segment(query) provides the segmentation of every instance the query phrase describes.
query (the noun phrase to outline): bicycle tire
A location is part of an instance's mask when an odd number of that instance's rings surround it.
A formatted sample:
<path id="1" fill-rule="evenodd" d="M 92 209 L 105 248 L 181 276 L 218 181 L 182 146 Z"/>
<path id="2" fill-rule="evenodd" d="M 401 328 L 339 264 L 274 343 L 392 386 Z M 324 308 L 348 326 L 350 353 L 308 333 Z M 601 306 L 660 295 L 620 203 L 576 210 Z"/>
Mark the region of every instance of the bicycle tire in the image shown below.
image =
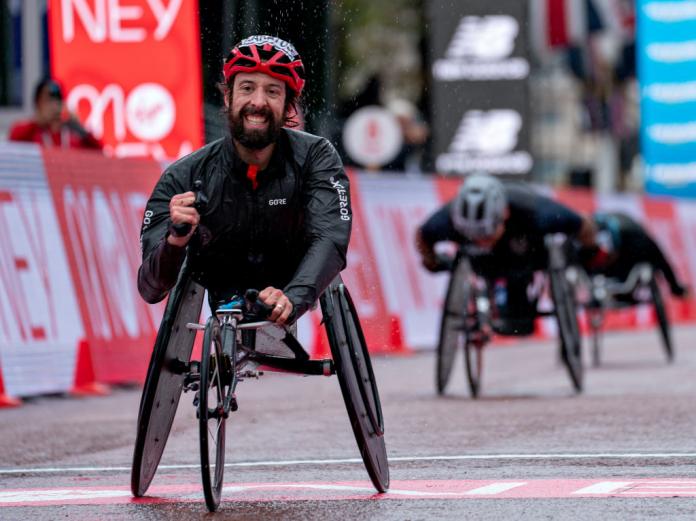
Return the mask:
<path id="1" fill-rule="evenodd" d="M 436 372 L 436 385 L 439 396 L 444 393 L 449 382 L 456 357 L 456 353 L 461 349 L 466 349 L 466 308 L 470 290 L 468 281 L 471 271 L 469 261 L 465 258 L 458 258 L 451 274 L 440 325 L 440 332 L 437 349 Z"/>
<path id="2" fill-rule="evenodd" d="M 185 370 L 189 362 L 196 333 L 186 328 L 186 323 L 198 321 L 202 307 L 205 290 L 192 280 L 184 267 L 175 287 L 170 294 L 159 330 L 149 365 L 140 404 L 131 475 L 131 491 L 136 498 L 145 494 L 156 472 L 170 432 L 184 384 Z"/>
<path id="3" fill-rule="evenodd" d="M 650 281 L 650 288 L 653 306 L 657 320 L 664 351 L 669 363 L 672 363 L 674 359 L 674 354 L 671 331 L 671 327 L 662 295 L 656 278 L 654 274 Z"/>
<path id="4" fill-rule="evenodd" d="M 583 369 L 581 351 L 581 344 L 575 299 L 563 270 L 554 270 L 550 274 L 550 283 L 556 319 L 558 324 L 561 347 L 561 358 L 568 371 L 574 390 L 579 393 L 583 388 Z"/>
<path id="5" fill-rule="evenodd" d="M 372 483 L 379 492 L 386 492 L 389 486 L 389 471 L 384 434 L 384 425 L 380 400 L 368 350 L 356 311 L 347 289 L 339 279 L 322 294 L 321 305 L 337 376 L 348 415 L 361 456 Z"/>
<path id="6" fill-rule="evenodd" d="M 200 368 L 200 379 L 198 409 L 200 450 L 202 481 L 206 506 L 210 512 L 216 511 L 220 503 L 223 484 L 225 453 L 226 413 L 224 409 L 225 398 L 229 386 L 225 387 L 221 370 L 224 366 L 220 335 L 220 325 L 217 317 L 211 316 L 207 322 L 204 334 Z M 211 457 L 214 453 L 214 465 L 211 467 Z M 214 393 L 211 397 L 210 391 Z"/>

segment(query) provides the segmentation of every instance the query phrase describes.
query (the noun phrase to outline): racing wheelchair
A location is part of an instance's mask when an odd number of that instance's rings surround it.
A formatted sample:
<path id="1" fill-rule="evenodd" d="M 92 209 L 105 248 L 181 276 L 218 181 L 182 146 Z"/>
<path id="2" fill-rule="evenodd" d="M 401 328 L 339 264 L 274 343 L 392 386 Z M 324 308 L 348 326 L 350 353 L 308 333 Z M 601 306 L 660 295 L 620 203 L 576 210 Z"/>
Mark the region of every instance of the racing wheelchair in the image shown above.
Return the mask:
<path id="1" fill-rule="evenodd" d="M 668 362 L 673 362 L 674 354 L 670 323 L 655 271 L 649 263 L 638 263 L 632 268 L 627 277 L 623 280 L 598 274 L 589 275 L 583 272 L 584 282 L 589 288 L 589 300 L 585 305 L 592 342 L 592 362 L 594 367 L 601 366 L 603 329 L 607 311 L 632 307 L 643 304 L 647 304 L 653 307 L 659 328 L 663 349 Z"/>
<path id="2" fill-rule="evenodd" d="M 320 297 L 320 305 L 333 359 L 312 360 L 289 327 L 281 328 L 264 319 L 270 311 L 257 298 L 258 292 L 253 290 L 216 309 L 204 324 L 199 324 L 205 289 L 195 282 L 184 264 L 178 281 L 169 298 L 150 362 L 141 399 L 131 477 L 131 489 L 134 496 L 140 497 L 145 494 L 157 470 L 175 415 L 182 391 L 195 392 L 194 404 L 199 427 L 199 441 L 203 489 L 207 508 L 214 512 L 220 504 L 224 473 L 226 424 L 230 414 L 238 409 L 236 387 L 243 380 L 260 376 L 259 366 L 306 375 L 337 375 L 353 432 L 365 466 L 375 488 L 384 493 L 389 487 L 389 471 L 384 436 L 384 424 L 378 391 L 367 347 L 355 308 L 347 289 L 338 275 Z M 281 329 L 282 337 L 276 344 L 282 348 L 275 353 L 262 352 L 256 349 L 258 337 L 270 328 Z M 201 360 L 190 360 L 197 330 L 204 331 Z"/>
<path id="3" fill-rule="evenodd" d="M 472 268 L 466 244 L 458 251 L 453 261 L 442 263 L 444 268 L 449 269 L 451 274 L 442 315 L 437 349 L 436 382 L 438 393 L 443 395 L 449 381 L 457 352 L 462 349 L 469 390 L 474 399 L 480 395 L 483 367 L 483 349 L 496 331 L 502 334 L 518 334 L 513 332 L 501 332 L 496 325 L 496 306 L 492 288 L 486 279 L 476 274 Z M 545 241 L 548 252 L 548 265 L 546 271 L 545 282 L 554 305 L 552 311 L 540 311 L 535 304 L 536 316 L 555 316 L 558 327 L 560 343 L 560 357 L 569 374 L 574 390 L 579 393 L 583 387 L 583 371 L 580 332 L 577 317 L 577 303 L 574 283 L 577 278 L 574 266 L 568 262 L 570 247 L 568 239 L 562 233 L 546 236 Z M 526 331 L 518 336 L 529 335 Z"/>

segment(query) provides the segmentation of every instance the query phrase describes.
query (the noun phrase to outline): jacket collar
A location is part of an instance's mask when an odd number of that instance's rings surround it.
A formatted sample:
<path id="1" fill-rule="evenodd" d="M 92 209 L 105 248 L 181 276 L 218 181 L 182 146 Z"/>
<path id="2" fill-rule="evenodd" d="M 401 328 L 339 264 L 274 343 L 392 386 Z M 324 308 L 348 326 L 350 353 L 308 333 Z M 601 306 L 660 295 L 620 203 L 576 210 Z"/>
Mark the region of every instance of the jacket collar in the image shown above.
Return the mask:
<path id="1" fill-rule="evenodd" d="M 286 130 L 282 129 L 268 165 L 264 170 L 259 171 L 259 183 L 264 184 L 268 179 L 285 176 L 285 171 L 283 158 L 287 157 L 287 153 L 290 147 L 289 141 Z M 231 136 L 228 132 L 224 139 L 223 147 L 224 162 L 227 171 L 231 171 L 233 176 L 246 179 L 246 174 L 249 164 L 243 161 L 238 154 Z"/>

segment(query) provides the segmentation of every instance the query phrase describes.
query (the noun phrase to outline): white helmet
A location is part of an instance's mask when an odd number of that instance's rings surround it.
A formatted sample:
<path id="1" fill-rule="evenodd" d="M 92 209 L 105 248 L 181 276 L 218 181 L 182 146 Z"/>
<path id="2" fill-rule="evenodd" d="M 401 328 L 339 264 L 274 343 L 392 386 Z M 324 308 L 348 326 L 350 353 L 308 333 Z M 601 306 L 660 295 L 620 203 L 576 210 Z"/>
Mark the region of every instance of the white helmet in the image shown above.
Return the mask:
<path id="1" fill-rule="evenodd" d="M 486 239 L 494 236 L 499 224 L 504 221 L 507 205 L 507 201 L 503 184 L 495 177 L 484 174 L 473 174 L 466 178 L 451 206 L 451 215 L 454 227 L 459 233 L 470 240 Z"/>

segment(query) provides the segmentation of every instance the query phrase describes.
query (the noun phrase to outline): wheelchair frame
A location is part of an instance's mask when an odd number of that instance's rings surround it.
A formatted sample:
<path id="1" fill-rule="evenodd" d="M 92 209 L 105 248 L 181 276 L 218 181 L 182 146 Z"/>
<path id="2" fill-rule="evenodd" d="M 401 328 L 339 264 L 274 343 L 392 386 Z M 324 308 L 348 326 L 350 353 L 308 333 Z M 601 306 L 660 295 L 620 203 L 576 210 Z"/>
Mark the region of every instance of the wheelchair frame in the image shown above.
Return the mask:
<path id="1" fill-rule="evenodd" d="M 613 309 L 621 309 L 642 304 L 651 304 L 654 308 L 662 341 L 663 349 L 668 362 L 672 363 L 674 359 L 674 350 L 669 319 L 654 268 L 649 263 L 638 263 L 633 267 L 624 281 L 598 274 L 590 275 L 584 273 L 585 283 L 589 288 L 590 298 L 585 306 L 588 316 L 588 321 L 592 337 L 592 359 L 594 367 L 600 367 L 602 356 L 602 339 L 606 313 Z"/>
<path id="2" fill-rule="evenodd" d="M 492 337 L 492 300 L 485 279 L 474 273 L 465 251 L 460 250 L 455 259 L 451 274 L 440 326 L 440 334 L 437 351 L 436 383 L 438 394 L 444 394 L 449 380 L 457 351 L 462 347 L 469 389 L 472 397 L 476 398 L 480 395 L 483 366 L 483 349 Z M 549 255 L 549 262 L 546 271 L 547 282 L 554 305 L 554 310 L 549 312 L 537 311 L 536 316 L 555 316 L 559 327 L 560 356 L 569 374 L 574 390 L 579 393 L 583 387 L 583 371 L 580 334 L 577 319 L 577 307 L 572 272 L 567 261 L 567 238 L 561 234 L 552 234 L 545 239 Z"/>
<path id="3" fill-rule="evenodd" d="M 211 511 L 216 510 L 220 504 L 224 470 L 226 418 L 237 408 L 235 390 L 238 382 L 262 374 L 246 368 L 251 364 L 307 375 L 337 375 L 352 428 L 364 463 L 373 484 L 379 492 L 386 492 L 390 483 L 381 405 L 369 355 L 357 314 L 349 293 L 339 275 L 320 297 L 321 308 L 333 359 L 312 360 L 296 338 L 288 331 L 282 341 L 294 354 L 296 358 L 284 358 L 255 352 L 252 332 L 271 323 L 267 322 L 244 323 L 242 310 L 219 311 L 211 316 L 204 326 L 197 323 L 202 308 L 204 289 L 192 280 L 185 265 L 180 274 L 179 281 L 170 295 L 151 359 L 141 400 L 131 479 L 131 489 L 134 496 L 139 497 L 145 494 L 157 470 L 174 418 L 182 391 L 198 391 L 194 402 L 198 415 L 203 488 L 207 507 Z M 203 352 L 201 361 L 190 360 L 196 330 L 204 330 Z"/>

